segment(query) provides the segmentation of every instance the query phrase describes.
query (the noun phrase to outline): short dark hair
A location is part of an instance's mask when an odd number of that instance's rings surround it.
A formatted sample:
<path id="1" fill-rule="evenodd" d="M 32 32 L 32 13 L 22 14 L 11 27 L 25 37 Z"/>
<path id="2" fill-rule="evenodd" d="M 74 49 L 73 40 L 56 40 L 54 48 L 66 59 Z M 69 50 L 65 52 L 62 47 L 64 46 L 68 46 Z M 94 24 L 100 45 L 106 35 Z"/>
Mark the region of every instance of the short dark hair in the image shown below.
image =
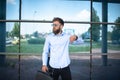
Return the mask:
<path id="1" fill-rule="evenodd" d="M 56 17 L 52 20 L 52 22 L 57 21 L 64 26 L 64 22 L 62 18 Z"/>

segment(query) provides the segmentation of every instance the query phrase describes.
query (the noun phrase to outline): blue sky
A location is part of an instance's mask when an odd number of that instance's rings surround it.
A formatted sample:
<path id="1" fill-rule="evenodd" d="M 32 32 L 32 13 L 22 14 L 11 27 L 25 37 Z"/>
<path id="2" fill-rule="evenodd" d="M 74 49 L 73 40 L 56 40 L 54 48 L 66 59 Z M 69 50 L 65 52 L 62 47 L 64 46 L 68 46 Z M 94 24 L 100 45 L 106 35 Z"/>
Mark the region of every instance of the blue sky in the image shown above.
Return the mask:
<path id="1" fill-rule="evenodd" d="M 77 3 L 80 1 L 52 1 L 40 0 L 35 0 L 39 2 L 34 3 L 36 2 L 32 2 L 32 0 L 31 1 L 29 4 L 27 0 L 25 0 L 23 3 L 23 8 L 24 6 L 23 11 L 23 15 L 22 13 L 23 19 L 30 19 L 45 20 L 43 19 L 48 20 L 52 20 L 54 16 L 55 17 L 58 16 L 64 18 L 64 20 L 78 20 L 78 16 L 80 12 L 81 11 L 85 9 L 87 13 L 87 10 L 89 13 L 90 9 L 89 7 L 90 3 L 89 2 L 85 3 L 86 2 Z M 84 5 L 81 7 L 82 4 L 87 4 L 85 5 Z M 29 15 L 25 13 L 28 13 L 29 11 Z M 37 5 L 34 7 L 32 6 Z M 89 18 L 88 22 L 90 20 Z"/>
<path id="2" fill-rule="evenodd" d="M 60 17 L 64 19 L 64 20 L 71 21 L 90 21 L 90 2 L 88 1 L 85 2 L 81 1 L 67 1 L 49 0 L 23 0 L 22 5 L 22 19 L 29 20 L 52 20 L 54 16 L 55 17 Z M 30 23 L 25 23 L 27 24 L 22 23 L 21 32 L 21 34 L 29 34 L 37 30 L 40 32 L 47 32 L 51 31 L 51 24 L 42 24 L 38 23 L 34 24 Z M 7 0 L 7 19 L 18 19 L 19 13 L 19 0 Z M 120 9 L 120 4 L 108 4 L 108 21 L 110 22 L 114 22 L 117 17 L 120 16 L 120 12 L 119 7 Z M 75 29 L 76 34 L 81 34 L 87 30 L 88 29 L 90 25 L 80 24 L 82 25 L 74 24 L 66 24 L 64 28 L 67 29 Z M 94 7 L 97 12 L 97 14 L 100 18 L 100 22 L 101 20 L 102 12 L 101 8 L 102 9 L 101 3 L 94 3 L 93 7 Z M 8 30 L 13 28 L 11 28 L 9 27 Z M 10 24 L 8 24 L 9 25 L 10 27 Z"/>

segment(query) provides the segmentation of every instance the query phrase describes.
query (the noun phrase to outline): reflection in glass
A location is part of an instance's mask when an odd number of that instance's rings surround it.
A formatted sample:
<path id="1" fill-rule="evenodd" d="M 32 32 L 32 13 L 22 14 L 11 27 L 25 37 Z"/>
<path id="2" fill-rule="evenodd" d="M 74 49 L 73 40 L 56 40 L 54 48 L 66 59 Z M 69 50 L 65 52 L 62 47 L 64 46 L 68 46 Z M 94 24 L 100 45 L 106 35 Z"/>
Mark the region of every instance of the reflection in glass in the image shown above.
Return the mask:
<path id="1" fill-rule="evenodd" d="M 64 19 L 64 20 L 71 21 L 90 21 L 90 2 L 88 1 L 65 1 L 61 0 L 63 1 L 59 0 L 52 1 L 46 0 L 35 0 L 37 1 L 32 0 L 30 1 L 26 0 L 22 0 L 22 19 L 35 20 L 51 20 L 55 17 L 60 17 Z"/>
<path id="2" fill-rule="evenodd" d="M 120 4 L 110 3 L 108 3 L 108 22 L 115 22 L 115 21 L 119 16 L 120 18 L 120 9 L 119 11 L 120 7 Z"/>
<path id="3" fill-rule="evenodd" d="M 19 18 L 19 0 L 6 0 L 7 3 L 6 8 L 6 19 L 11 20 L 18 20 Z"/>
<path id="4" fill-rule="evenodd" d="M 42 53 L 45 40 L 46 36 L 51 33 L 51 31 L 52 27 L 50 23 L 47 24 L 43 23 L 21 23 L 21 52 L 24 53 Z"/>
<path id="5" fill-rule="evenodd" d="M 112 53 L 108 55 L 108 61 L 107 59 L 108 63 L 107 66 L 103 66 L 101 55 L 102 54 L 97 55 L 99 54 L 95 55 L 93 55 L 92 58 L 92 79 L 95 80 L 119 80 L 120 79 L 119 75 L 120 71 L 119 72 L 120 63 L 119 65 L 120 59 L 119 60 L 120 56 L 120 55 L 118 55 L 120 53 L 116 54 Z M 119 56 L 119 58 L 117 57 Z"/>
<path id="6" fill-rule="evenodd" d="M 101 48 L 102 44 L 101 46 L 102 36 L 102 32 L 101 27 L 103 27 L 99 24 L 93 24 L 92 27 L 92 51 L 93 53 L 97 52 L 101 52 Z"/>
<path id="7" fill-rule="evenodd" d="M 108 25 L 108 42 L 107 40 L 108 44 L 108 52 L 111 53 L 120 53 L 120 26 L 118 25 Z M 120 23 L 120 18 L 116 19 L 119 20 Z"/>
<path id="8" fill-rule="evenodd" d="M 18 52 L 19 50 L 19 23 L 18 22 L 8 23 L 7 21 L 6 26 L 6 52 Z"/>
<path id="9" fill-rule="evenodd" d="M 52 32 L 52 28 L 51 23 L 22 23 L 21 26 L 21 52 L 30 53 L 42 53 L 43 48 L 46 36 Z M 71 24 L 65 23 L 63 30 L 63 32 L 64 32 L 70 35 L 74 35 L 74 34 L 78 35 L 79 39 L 78 37 L 78 40 L 70 44 L 70 49 L 69 49 L 71 53 L 74 52 L 89 52 L 90 42 L 90 37 L 89 28 L 90 28 L 88 24 Z"/>
<path id="10" fill-rule="evenodd" d="M 92 14 L 93 22 L 102 22 L 102 3 L 98 2 L 93 2 L 93 10 Z"/>
<path id="11" fill-rule="evenodd" d="M 19 63 L 18 60 L 18 56 L 8 55 L 10 56 L 6 55 L 5 61 L 5 65 L 4 66 L 0 66 L 0 80 L 18 80 L 18 74 L 19 76 L 18 71 L 18 66 L 19 68 L 18 63 Z"/>
<path id="12" fill-rule="evenodd" d="M 120 49 L 119 51 L 120 47 L 120 28 L 119 30 L 120 26 L 118 25 L 108 25 L 107 30 L 107 45 L 108 51 L 107 49 L 108 53 L 120 53 Z M 101 43 L 102 39 L 102 30 L 100 27 L 99 41 L 95 42 L 96 41 L 92 40 L 92 52 L 95 53 L 101 53 L 101 49 L 102 47 Z M 119 19 L 120 18 L 116 19 L 119 20 Z M 93 30 L 92 32 L 94 32 Z M 92 36 L 93 36 L 93 35 L 92 34 Z"/>
<path id="13" fill-rule="evenodd" d="M 66 22 L 64 29 L 63 27 L 63 31 L 71 35 L 77 34 L 76 35 L 78 36 L 78 40 L 73 42 L 74 43 L 70 44 L 69 49 L 71 54 L 72 53 L 74 52 L 75 54 L 75 52 L 80 53 L 82 52 L 89 53 L 90 49 L 90 35 L 89 28 L 90 30 L 90 25 L 86 24 L 67 24 Z"/>

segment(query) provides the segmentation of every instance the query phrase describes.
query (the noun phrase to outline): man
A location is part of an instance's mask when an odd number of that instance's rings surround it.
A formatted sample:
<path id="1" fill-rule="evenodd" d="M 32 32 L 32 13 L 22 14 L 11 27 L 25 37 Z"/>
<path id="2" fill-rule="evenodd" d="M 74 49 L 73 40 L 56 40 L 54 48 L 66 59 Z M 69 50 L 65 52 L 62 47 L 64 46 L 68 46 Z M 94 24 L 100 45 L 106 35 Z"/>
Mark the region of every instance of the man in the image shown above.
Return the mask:
<path id="1" fill-rule="evenodd" d="M 49 64 L 52 70 L 53 76 L 52 74 L 53 80 L 58 80 L 59 76 L 61 76 L 62 80 L 72 80 L 71 75 L 70 69 L 69 67 L 70 63 L 69 52 L 69 43 L 71 43 L 76 40 L 77 40 L 78 37 L 75 35 L 73 35 L 71 36 L 63 32 L 62 33 L 62 29 L 64 25 L 64 21 L 60 18 L 56 17 L 57 18 L 54 18 L 52 22 L 53 22 L 52 27 L 53 25 L 53 33 L 48 35 L 45 42 L 42 56 L 43 65 L 42 66 L 42 70 L 43 72 L 47 72 L 48 70 L 47 63 L 48 59 L 48 55 L 50 55 L 50 57 Z"/>

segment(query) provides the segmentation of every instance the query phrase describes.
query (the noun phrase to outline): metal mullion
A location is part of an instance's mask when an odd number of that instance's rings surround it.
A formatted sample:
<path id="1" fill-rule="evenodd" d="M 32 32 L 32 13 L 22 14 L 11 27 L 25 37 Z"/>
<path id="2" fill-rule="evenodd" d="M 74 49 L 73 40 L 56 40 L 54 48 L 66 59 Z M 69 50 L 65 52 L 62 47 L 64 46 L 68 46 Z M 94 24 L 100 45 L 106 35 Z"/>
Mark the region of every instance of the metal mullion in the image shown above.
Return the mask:
<path id="1" fill-rule="evenodd" d="M 23 53 L 8 53 L 0 52 L 1 56 L 3 54 L 10 56 L 20 56 L 18 55 L 25 56 L 41 56 L 41 54 L 35 54 L 31 53 L 27 54 Z M 92 55 L 102 55 L 100 56 L 104 55 L 108 55 L 108 56 L 112 54 L 113 54 L 113 52 L 108 54 L 106 53 L 103 54 L 99 52 L 94 53 L 90 54 L 87 54 L 83 52 L 84 53 L 80 53 L 79 55 L 83 56 L 83 55 L 87 56 L 86 55 L 90 56 L 90 55 L 94 56 Z M 119 54 L 119 52 L 114 52 L 114 54 Z M 79 53 L 75 53 L 77 54 Z"/>
<path id="2" fill-rule="evenodd" d="M 19 22 L 19 56 L 18 54 L 19 60 L 18 58 L 19 63 L 18 74 L 18 80 L 21 80 L 21 75 L 20 77 L 21 71 L 20 72 L 21 69 L 21 58 L 20 51 L 21 53 L 20 48 L 20 44 L 21 46 L 20 42 L 21 44 L 20 39 L 20 32 L 21 22 Z M 19 20 L 21 20 L 21 12 L 22 8 L 21 10 L 22 3 L 22 0 L 18 0 L 20 1 L 19 4 Z"/>
<path id="3" fill-rule="evenodd" d="M 84 22 L 80 21 L 65 21 L 65 23 L 79 24 L 102 24 L 115 25 L 120 25 L 120 23 L 108 22 L 86 22 L 82 21 Z M 52 21 L 48 20 L 0 20 L 0 22 L 27 22 L 30 23 L 28 22 L 32 23 L 30 22 L 35 23 L 52 23 Z"/>
<path id="4" fill-rule="evenodd" d="M 92 25 L 91 23 L 90 26 L 90 80 L 92 80 Z M 90 3 L 90 11 L 91 9 L 90 14 L 91 12 L 90 17 L 90 22 L 92 23 L 92 13 L 93 3 L 92 5 L 93 1 L 94 0 L 91 0 Z"/>

